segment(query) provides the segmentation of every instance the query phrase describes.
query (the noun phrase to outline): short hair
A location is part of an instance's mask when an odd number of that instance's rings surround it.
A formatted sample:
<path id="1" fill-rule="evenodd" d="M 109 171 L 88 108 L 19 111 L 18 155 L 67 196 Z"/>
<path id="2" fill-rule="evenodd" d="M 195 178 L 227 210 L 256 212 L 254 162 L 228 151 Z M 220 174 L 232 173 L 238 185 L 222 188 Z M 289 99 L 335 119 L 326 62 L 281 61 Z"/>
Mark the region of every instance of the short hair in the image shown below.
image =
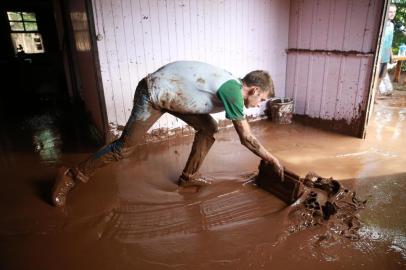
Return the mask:
<path id="1" fill-rule="evenodd" d="M 392 4 L 394 3 L 390 4 L 388 8 L 391 7 L 393 7 L 397 9 L 397 8 L 396 4 Z"/>
<path id="2" fill-rule="evenodd" d="M 256 71 L 252 71 L 245 75 L 245 77 L 241 80 L 248 86 L 258 86 L 261 90 L 263 92 L 269 92 L 268 96 L 273 98 L 275 94 L 273 81 L 269 73 L 263 70 L 254 70 Z"/>

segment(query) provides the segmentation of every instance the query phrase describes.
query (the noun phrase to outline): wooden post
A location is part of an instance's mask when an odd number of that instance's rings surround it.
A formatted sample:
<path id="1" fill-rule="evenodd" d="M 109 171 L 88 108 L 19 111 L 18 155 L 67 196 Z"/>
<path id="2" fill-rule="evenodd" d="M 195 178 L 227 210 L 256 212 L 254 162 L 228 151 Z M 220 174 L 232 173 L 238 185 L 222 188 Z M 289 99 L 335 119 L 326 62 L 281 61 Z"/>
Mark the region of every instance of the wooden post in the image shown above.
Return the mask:
<path id="1" fill-rule="evenodd" d="M 406 56 L 401 56 L 395 55 L 394 57 L 393 55 L 393 60 L 396 61 L 397 61 L 397 63 L 395 71 L 394 82 L 399 82 L 401 71 L 402 62 L 406 60 Z M 404 85 L 406 82 L 405 80 Z"/>
<path id="2" fill-rule="evenodd" d="M 399 82 L 400 75 L 401 69 L 401 67 L 402 61 L 397 61 L 397 63 L 395 71 L 394 82 Z"/>

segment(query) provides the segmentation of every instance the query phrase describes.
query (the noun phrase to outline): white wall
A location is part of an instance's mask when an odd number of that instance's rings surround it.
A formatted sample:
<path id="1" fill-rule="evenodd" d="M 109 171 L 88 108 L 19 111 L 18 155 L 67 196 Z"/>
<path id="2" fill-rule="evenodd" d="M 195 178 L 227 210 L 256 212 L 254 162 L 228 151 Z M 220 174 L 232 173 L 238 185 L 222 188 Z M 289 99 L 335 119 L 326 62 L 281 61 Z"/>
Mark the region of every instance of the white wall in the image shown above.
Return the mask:
<path id="1" fill-rule="evenodd" d="M 288 38 L 290 1 L 282 0 L 92 0 L 95 28 L 98 35 L 98 49 L 109 124 L 113 133 L 117 133 L 117 127 L 125 124 L 131 110 L 133 94 L 139 80 L 166 63 L 178 60 L 199 60 L 223 67 L 240 78 L 253 69 L 264 69 L 269 71 L 274 80 L 278 96 L 285 96 L 285 86 Z M 181 121 L 169 115 L 164 115 L 152 128 L 172 128 L 182 125 Z M 214 116 L 218 119 L 224 119 L 224 113 Z M 255 115 L 259 113 L 256 109 L 249 112 Z"/>

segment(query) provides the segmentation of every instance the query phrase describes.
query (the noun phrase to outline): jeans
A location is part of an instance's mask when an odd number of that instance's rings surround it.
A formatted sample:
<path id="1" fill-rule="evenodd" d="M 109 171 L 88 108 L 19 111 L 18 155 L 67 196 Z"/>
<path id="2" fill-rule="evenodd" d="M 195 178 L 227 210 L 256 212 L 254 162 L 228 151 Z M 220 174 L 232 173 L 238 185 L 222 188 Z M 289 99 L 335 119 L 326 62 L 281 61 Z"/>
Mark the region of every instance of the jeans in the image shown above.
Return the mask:
<path id="1" fill-rule="evenodd" d="M 87 182 L 91 176 L 99 169 L 109 164 L 114 161 L 118 161 L 131 155 L 134 151 L 136 145 L 140 143 L 144 135 L 163 113 L 167 112 L 181 119 L 193 127 L 196 131 L 195 137 L 190 155 L 182 174 L 186 177 L 193 176 L 199 169 L 207 153 L 215 140 L 213 135 L 218 131 L 218 126 L 216 121 L 208 114 L 188 114 L 165 110 L 161 109 L 151 101 L 150 94 L 146 77 L 139 82 L 135 92 L 132 111 L 120 138 L 101 148 L 87 159 L 76 166 L 72 170 L 74 178 L 83 182 Z"/>

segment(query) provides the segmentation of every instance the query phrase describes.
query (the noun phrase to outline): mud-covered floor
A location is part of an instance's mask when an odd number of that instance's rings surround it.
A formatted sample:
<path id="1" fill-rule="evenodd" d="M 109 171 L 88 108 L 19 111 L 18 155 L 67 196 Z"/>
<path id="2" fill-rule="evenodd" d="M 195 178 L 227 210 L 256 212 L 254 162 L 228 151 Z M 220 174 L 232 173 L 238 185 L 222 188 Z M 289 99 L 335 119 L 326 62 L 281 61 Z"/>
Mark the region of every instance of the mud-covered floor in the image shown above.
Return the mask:
<path id="1" fill-rule="evenodd" d="M 360 198 L 367 200 L 366 207 L 359 214 L 362 225 L 357 238 L 351 239 L 340 235 L 326 224 L 291 231 L 292 221 L 285 204 L 249 181 L 260 161 L 241 145 L 234 130 L 222 130 L 206 160 L 202 169 L 203 174 L 216 178 L 214 184 L 195 193 L 179 193 L 175 183 L 185 163 L 192 141 L 191 137 L 172 140 L 139 148 L 133 157 L 99 171 L 89 183 L 80 185 L 71 192 L 66 209 L 56 209 L 49 204 L 49 193 L 57 165 L 61 163 L 71 165 L 83 159 L 95 149 L 94 142 L 83 134 L 83 127 L 55 112 L 40 111 L 15 119 L 3 119 L 0 131 L 0 214 L 0 269 L 223 269 L 388 269 L 406 269 L 406 96 L 404 91 L 399 91 L 392 97 L 379 100 L 374 110 L 366 141 L 295 124 L 282 126 L 264 120 L 253 124 L 253 131 L 268 149 L 272 150 L 288 168 L 302 176 L 311 170 L 325 177 L 331 176 L 347 187 L 354 189 Z"/>

